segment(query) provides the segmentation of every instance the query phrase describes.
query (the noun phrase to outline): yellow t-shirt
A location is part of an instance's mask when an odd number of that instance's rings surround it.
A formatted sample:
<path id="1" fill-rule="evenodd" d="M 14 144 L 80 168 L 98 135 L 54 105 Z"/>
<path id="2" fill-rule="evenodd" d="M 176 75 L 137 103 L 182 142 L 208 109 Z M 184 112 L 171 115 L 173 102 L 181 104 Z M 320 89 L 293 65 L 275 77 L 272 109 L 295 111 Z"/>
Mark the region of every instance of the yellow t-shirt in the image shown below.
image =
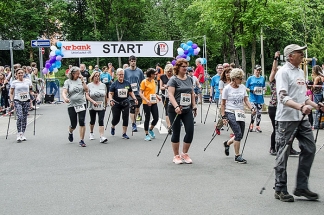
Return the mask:
<path id="1" fill-rule="evenodd" d="M 150 81 L 146 79 L 145 79 L 141 82 L 140 86 L 140 90 L 144 91 L 143 92 L 144 97 L 152 103 L 157 103 L 156 91 L 156 87 L 155 80 L 151 79 L 153 80 Z M 146 100 L 142 100 L 143 104 L 147 104 Z"/>

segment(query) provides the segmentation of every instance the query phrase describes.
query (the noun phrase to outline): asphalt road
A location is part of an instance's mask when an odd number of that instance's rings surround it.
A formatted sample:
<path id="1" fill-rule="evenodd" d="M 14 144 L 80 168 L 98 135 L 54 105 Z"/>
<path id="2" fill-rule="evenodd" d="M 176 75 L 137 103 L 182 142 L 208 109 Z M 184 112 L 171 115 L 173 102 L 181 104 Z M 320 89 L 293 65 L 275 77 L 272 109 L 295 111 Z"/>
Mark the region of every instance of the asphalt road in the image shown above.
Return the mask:
<path id="1" fill-rule="evenodd" d="M 121 125 L 116 126 L 116 136 L 111 136 L 108 128 L 105 134 L 108 139 L 108 144 L 99 144 L 98 127 L 95 127 L 96 140 L 90 141 L 88 137 L 89 130 L 87 125 L 86 139 L 87 148 L 78 147 L 78 132 L 74 132 L 75 141 L 71 144 L 66 137 L 69 121 L 65 104 L 43 105 L 37 110 L 36 129 L 33 136 L 34 112 L 30 112 L 26 134 L 27 142 L 16 143 L 15 120 L 11 119 L 8 140 L 4 139 L 7 129 L 8 117 L 0 117 L 0 214 L 10 215 L 22 214 L 26 215 L 65 214 L 91 215 L 98 214 L 194 214 L 323 214 L 324 182 L 324 149 L 316 155 L 309 181 L 310 189 L 320 195 L 320 201 L 310 201 L 295 196 L 295 203 L 284 203 L 273 198 L 274 175 L 271 179 L 262 195 L 258 194 L 272 171 L 275 157 L 268 154 L 270 145 L 271 123 L 268 115 L 263 114 L 261 123 L 262 133 L 249 133 L 243 156 L 249 162 L 245 165 L 234 163 L 233 146 L 230 150 L 230 156 L 225 156 L 222 142 L 228 139 L 230 132 L 224 131 L 215 138 L 205 152 L 204 148 L 211 139 L 214 127 L 215 109 L 214 104 L 210 110 L 205 124 L 201 123 L 200 111 L 196 120 L 194 139 L 189 153 L 194 163 L 190 165 L 176 165 L 172 163 L 173 155 L 169 137 L 159 157 L 157 155 L 166 134 L 155 129 L 156 138 L 150 142 L 144 142 L 144 132 L 142 128 L 131 137 L 130 127 L 128 133 L 131 139 L 125 140 L 121 138 Z M 291 194 L 295 186 L 295 182 L 298 157 L 290 157 L 288 164 L 288 189 Z M 317 145 L 318 149 L 324 142 L 324 132 L 320 130 Z M 203 104 L 203 122 L 209 104 Z M 296 140 L 293 147 L 298 148 Z M 248 115 L 246 124 L 250 123 Z M 87 113 L 87 124 L 89 120 Z"/>

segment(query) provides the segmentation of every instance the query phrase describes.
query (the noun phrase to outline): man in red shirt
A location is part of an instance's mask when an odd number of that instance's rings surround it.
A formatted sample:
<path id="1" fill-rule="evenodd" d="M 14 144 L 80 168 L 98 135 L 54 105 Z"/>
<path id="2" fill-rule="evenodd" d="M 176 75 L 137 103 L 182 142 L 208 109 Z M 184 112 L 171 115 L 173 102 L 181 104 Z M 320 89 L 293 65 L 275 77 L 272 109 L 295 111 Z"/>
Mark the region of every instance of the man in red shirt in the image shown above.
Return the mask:
<path id="1" fill-rule="evenodd" d="M 204 68 L 201 63 L 200 58 L 199 58 L 195 60 L 196 64 L 196 69 L 194 73 L 194 76 L 197 77 L 198 80 L 201 85 L 203 84 L 205 80 L 204 75 Z M 200 101 L 198 103 L 199 105 L 202 101 L 202 94 L 200 91 L 199 97 Z"/>

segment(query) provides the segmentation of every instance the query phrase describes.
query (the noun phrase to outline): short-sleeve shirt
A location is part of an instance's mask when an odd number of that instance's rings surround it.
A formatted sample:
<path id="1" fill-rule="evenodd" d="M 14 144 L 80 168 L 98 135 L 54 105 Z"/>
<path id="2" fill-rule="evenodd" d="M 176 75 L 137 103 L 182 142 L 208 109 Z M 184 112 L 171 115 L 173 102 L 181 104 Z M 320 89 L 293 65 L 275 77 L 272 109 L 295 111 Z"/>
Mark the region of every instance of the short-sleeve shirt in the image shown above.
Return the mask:
<path id="1" fill-rule="evenodd" d="M 216 75 L 212 77 L 211 81 L 210 86 L 213 87 L 214 91 L 214 99 L 219 99 L 220 95 L 219 85 L 220 79 L 220 75 L 216 74 Z"/>
<path id="2" fill-rule="evenodd" d="M 141 91 L 143 91 L 143 96 L 150 101 L 150 99 L 151 95 L 156 97 L 156 88 L 155 81 L 153 79 L 149 81 L 148 79 L 144 79 L 141 83 L 140 88 Z M 147 104 L 146 100 L 142 99 L 144 100 L 142 100 L 143 104 Z"/>
<path id="3" fill-rule="evenodd" d="M 68 103 L 68 107 L 71 107 L 78 106 L 86 104 L 85 93 L 82 83 L 82 82 L 79 78 L 76 80 L 67 79 L 64 83 L 63 89 L 67 89 L 68 97 L 70 101 L 70 103 Z"/>
<path id="4" fill-rule="evenodd" d="M 89 83 L 88 85 L 89 93 L 90 98 L 97 102 L 103 102 L 103 108 L 105 104 L 106 90 L 107 89 L 105 84 L 101 83 L 98 84 L 100 85 L 97 85 L 93 83 Z M 89 110 L 91 110 L 93 109 L 93 105 L 90 101 L 89 103 Z"/>
<path id="5" fill-rule="evenodd" d="M 110 84 L 112 79 L 111 75 L 109 73 L 105 72 L 101 73 L 100 77 L 100 81 L 105 84 Z"/>
<path id="6" fill-rule="evenodd" d="M 252 103 L 263 104 L 264 102 L 264 98 L 262 93 L 265 86 L 265 81 L 264 77 L 260 76 L 261 77 L 257 77 L 253 75 L 254 76 L 250 76 L 247 80 L 246 85 L 247 88 L 254 91 L 253 93 L 250 93 L 249 97 L 249 101 Z M 256 95 L 259 94 L 261 95 Z"/>
<path id="7" fill-rule="evenodd" d="M 191 77 L 187 76 L 188 77 L 184 80 L 179 79 L 177 76 L 172 76 L 169 81 L 168 84 L 168 86 L 173 87 L 175 88 L 174 97 L 179 106 L 180 105 L 181 95 L 183 93 L 188 94 L 192 94 L 193 92 L 193 80 Z M 168 105 L 172 105 L 170 101 Z"/>
<path id="8" fill-rule="evenodd" d="M 113 92 L 114 93 L 113 97 L 113 101 L 114 100 L 118 102 L 123 102 L 123 101 L 128 99 L 128 96 L 131 91 L 132 93 L 132 89 L 130 83 L 124 79 L 122 83 L 117 80 L 110 86 L 109 92 Z"/>
<path id="9" fill-rule="evenodd" d="M 195 76 L 198 78 L 200 74 L 202 74 L 201 78 L 199 80 L 200 83 L 204 83 L 204 67 L 202 65 L 198 65 L 194 73 L 194 77 Z"/>
<path id="10" fill-rule="evenodd" d="M 14 100 L 25 101 L 31 100 L 30 99 L 29 91 L 32 86 L 32 82 L 28 79 L 23 79 L 23 81 L 15 80 L 11 83 L 11 88 L 15 89 L 14 90 L 15 95 L 14 96 Z"/>
<path id="11" fill-rule="evenodd" d="M 223 90 L 222 95 L 222 99 L 225 99 L 226 101 L 225 111 L 228 112 L 233 112 L 230 110 L 244 110 L 244 97 L 248 96 L 246 91 L 246 87 L 242 84 L 237 88 L 233 88 L 229 83 Z"/>
<path id="12" fill-rule="evenodd" d="M 139 68 L 137 66 L 135 70 L 133 70 L 129 67 L 124 70 L 124 80 L 126 80 L 130 83 L 132 87 L 132 92 L 133 90 L 134 94 L 138 96 L 139 95 L 140 83 L 144 80 L 144 76 L 143 71 Z"/>

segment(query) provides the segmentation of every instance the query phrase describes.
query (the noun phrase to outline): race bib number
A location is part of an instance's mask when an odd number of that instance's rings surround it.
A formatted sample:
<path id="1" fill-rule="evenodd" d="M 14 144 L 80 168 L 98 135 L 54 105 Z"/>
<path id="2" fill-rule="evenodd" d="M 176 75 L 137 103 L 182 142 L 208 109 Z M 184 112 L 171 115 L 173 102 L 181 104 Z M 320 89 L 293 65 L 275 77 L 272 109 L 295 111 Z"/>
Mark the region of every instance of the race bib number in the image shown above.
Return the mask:
<path id="1" fill-rule="evenodd" d="M 22 92 L 20 93 L 19 94 L 19 101 L 27 101 L 29 98 L 29 93 L 27 92 Z"/>
<path id="2" fill-rule="evenodd" d="M 77 113 L 85 110 L 85 106 L 83 105 L 76 105 L 78 106 L 74 106 L 74 108 L 76 112 Z"/>
<path id="3" fill-rule="evenodd" d="M 121 98 L 127 98 L 127 94 L 128 90 L 126 89 L 118 89 L 118 97 Z"/>
<path id="4" fill-rule="evenodd" d="M 132 91 L 134 92 L 138 91 L 137 84 L 138 83 L 134 83 L 132 84 L 131 85 Z"/>
<path id="5" fill-rule="evenodd" d="M 157 103 L 157 99 L 156 94 L 150 94 L 150 102 L 153 103 Z"/>
<path id="6" fill-rule="evenodd" d="M 96 104 L 97 102 L 97 106 L 94 106 L 93 104 L 93 110 L 99 111 L 104 109 L 103 101 L 97 101 Z"/>
<path id="7" fill-rule="evenodd" d="M 191 94 L 181 93 L 180 104 L 182 106 L 187 106 L 191 105 Z"/>
<path id="8" fill-rule="evenodd" d="M 243 110 L 235 110 L 235 115 L 236 121 L 245 121 L 245 114 Z"/>
<path id="9" fill-rule="evenodd" d="M 85 77 L 83 77 L 83 80 L 86 84 L 87 82 L 87 78 Z"/>
<path id="10" fill-rule="evenodd" d="M 261 87 L 255 87 L 253 91 L 255 95 L 263 95 L 263 88 Z"/>
<path id="11" fill-rule="evenodd" d="M 103 78 L 103 83 L 107 83 L 108 82 L 108 78 Z"/>

